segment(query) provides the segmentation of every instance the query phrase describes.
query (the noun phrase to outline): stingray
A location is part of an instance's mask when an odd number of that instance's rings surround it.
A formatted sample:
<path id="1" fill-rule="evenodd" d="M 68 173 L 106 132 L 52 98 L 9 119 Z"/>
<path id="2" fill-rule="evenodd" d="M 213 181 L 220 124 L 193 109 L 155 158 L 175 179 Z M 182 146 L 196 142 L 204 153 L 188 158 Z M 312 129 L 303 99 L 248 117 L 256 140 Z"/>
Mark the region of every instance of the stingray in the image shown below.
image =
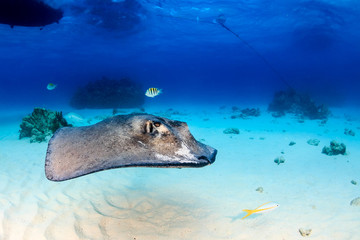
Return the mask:
<path id="1" fill-rule="evenodd" d="M 49 141 L 48 146 L 45 163 L 45 174 L 48 179 L 54 181 L 62 181 L 82 176 L 88 174 L 108 169 L 127 167 L 157 167 L 168 168 L 201 167 L 212 164 L 215 160 L 217 150 L 196 140 L 190 132 L 186 123 L 172 120 L 148 114 L 131 114 L 129 115 L 120 115 L 109 118 L 91 126 L 77 127 L 65 127 L 57 130 Z"/>
<path id="2" fill-rule="evenodd" d="M 51 7 L 43 2 L 36 0 L 0 0 L 0 24 L 7 24 L 11 26 L 12 29 L 15 26 L 38 27 L 43 27 L 50 24 L 55 23 L 59 23 L 59 21 L 63 16 L 63 11 L 59 9 L 55 9 Z"/>

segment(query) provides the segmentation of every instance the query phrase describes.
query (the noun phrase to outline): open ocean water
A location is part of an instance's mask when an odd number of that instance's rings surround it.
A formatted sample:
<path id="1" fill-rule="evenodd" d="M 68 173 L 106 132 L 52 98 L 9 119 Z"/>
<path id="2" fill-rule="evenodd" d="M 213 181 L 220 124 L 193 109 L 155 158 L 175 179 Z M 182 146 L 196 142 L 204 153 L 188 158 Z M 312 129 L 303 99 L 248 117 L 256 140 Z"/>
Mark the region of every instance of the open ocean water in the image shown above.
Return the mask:
<path id="1" fill-rule="evenodd" d="M 215 239 L 241 240 L 246 239 L 317 239 L 360 240 L 360 94 L 360 1 L 296 0 L 292 1 L 246 0 L 205 1 L 185 0 L 0 0 L 0 240 L 25 239 L 110 239 L 133 240 L 184 239 L 188 240 Z M 39 138 L 22 135 L 25 118 L 37 108 L 52 112 L 56 119 L 60 116 L 74 127 L 90 126 L 115 116 L 136 113 L 146 113 L 165 118 L 186 122 L 196 140 L 217 150 L 215 162 L 200 168 L 121 168 L 97 172 L 60 182 L 48 180 L 44 168 L 49 142 L 55 131 L 64 124 L 45 130 L 49 121 L 30 131 L 32 135 L 44 131 Z M 88 159 L 109 147 L 104 131 L 94 139 L 96 152 L 75 137 L 67 138 L 74 154 Z M 156 122 L 140 128 L 145 132 L 162 131 Z M 157 154 L 169 141 L 150 147 L 149 154 Z M 29 122 L 35 126 L 46 114 L 41 114 Z M 182 149 L 176 149 L 176 155 L 188 156 Z M 245 210 L 261 210 L 247 217 Z M 151 88 L 150 97 L 144 94 Z"/>

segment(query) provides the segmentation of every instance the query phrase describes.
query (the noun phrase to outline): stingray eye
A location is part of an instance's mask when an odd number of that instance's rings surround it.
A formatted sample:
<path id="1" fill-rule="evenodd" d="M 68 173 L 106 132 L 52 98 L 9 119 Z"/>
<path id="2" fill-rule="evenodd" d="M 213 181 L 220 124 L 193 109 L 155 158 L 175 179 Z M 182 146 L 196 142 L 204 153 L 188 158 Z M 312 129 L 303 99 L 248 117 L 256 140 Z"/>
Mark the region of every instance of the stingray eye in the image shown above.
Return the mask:
<path id="1" fill-rule="evenodd" d="M 159 122 L 154 122 L 154 126 L 156 127 L 160 127 L 161 123 Z"/>

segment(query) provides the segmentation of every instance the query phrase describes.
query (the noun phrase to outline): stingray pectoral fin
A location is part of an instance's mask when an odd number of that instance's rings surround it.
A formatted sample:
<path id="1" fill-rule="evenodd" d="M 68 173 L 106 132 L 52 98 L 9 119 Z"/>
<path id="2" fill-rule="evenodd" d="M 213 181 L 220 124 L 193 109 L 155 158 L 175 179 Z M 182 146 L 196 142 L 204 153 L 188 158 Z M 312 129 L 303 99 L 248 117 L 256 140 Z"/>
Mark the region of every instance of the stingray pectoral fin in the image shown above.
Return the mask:
<path id="1" fill-rule="evenodd" d="M 48 180 L 55 181 L 62 181 L 109 169 L 128 167 L 173 167 L 186 166 L 191 165 L 186 161 L 172 161 L 172 159 L 164 159 L 153 157 L 144 157 L 143 150 L 138 147 L 133 145 L 133 141 L 129 138 L 121 144 L 116 144 L 119 146 L 114 146 L 116 136 L 105 131 L 103 123 L 91 126 L 83 127 L 66 127 L 58 130 L 49 141 L 45 162 L 45 173 Z M 201 163 L 204 162 L 203 165 L 208 165 L 207 161 L 200 159 Z M 197 164 L 193 163 L 191 166 Z"/>
<path id="2" fill-rule="evenodd" d="M 104 155 L 104 150 L 99 147 L 100 143 L 95 140 L 98 139 L 92 127 L 73 128 L 69 127 L 65 127 L 58 130 L 49 141 L 45 162 L 45 174 L 48 179 L 54 181 L 61 181 L 70 179 L 94 172 L 103 170 L 111 167 L 107 167 Z"/>

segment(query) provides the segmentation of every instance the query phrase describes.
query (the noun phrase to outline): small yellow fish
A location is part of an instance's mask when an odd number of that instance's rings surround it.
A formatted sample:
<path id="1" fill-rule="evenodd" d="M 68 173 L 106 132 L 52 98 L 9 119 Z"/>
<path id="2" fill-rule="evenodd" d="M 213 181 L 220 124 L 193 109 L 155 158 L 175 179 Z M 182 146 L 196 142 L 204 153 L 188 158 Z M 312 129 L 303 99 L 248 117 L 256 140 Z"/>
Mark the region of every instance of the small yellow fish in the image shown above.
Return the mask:
<path id="1" fill-rule="evenodd" d="M 162 94 L 162 90 L 157 88 L 151 88 L 147 89 L 147 90 L 145 94 L 147 97 L 152 97 L 152 98 L 160 94 L 161 92 Z"/>
<path id="2" fill-rule="evenodd" d="M 267 212 L 273 210 L 278 207 L 279 207 L 279 204 L 272 202 L 268 202 L 261 205 L 255 209 L 253 210 L 244 209 L 243 212 L 244 210 L 247 214 L 241 219 L 243 219 L 255 213 L 260 213 Z"/>
<path id="3" fill-rule="evenodd" d="M 53 90 L 58 86 L 56 84 L 50 83 L 47 85 L 47 89 L 49 90 Z"/>

